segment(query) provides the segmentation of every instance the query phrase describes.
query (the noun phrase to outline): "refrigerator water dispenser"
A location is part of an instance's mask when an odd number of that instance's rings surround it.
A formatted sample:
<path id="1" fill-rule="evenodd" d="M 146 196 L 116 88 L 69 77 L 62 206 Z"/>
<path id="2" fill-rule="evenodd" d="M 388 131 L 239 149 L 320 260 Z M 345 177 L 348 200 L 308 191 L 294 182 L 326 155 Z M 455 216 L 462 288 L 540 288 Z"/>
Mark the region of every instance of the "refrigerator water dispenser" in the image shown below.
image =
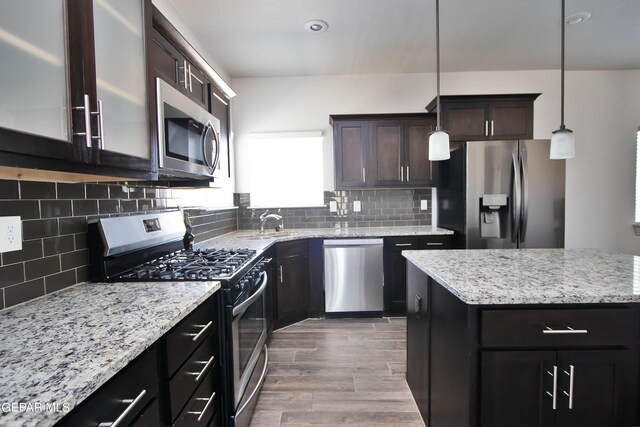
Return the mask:
<path id="1" fill-rule="evenodd" d="M 505 234 L 505 225 L 508 218 L 507 194 L 483 194 L 480 200 L 480 238 L 504 238 Z"/>

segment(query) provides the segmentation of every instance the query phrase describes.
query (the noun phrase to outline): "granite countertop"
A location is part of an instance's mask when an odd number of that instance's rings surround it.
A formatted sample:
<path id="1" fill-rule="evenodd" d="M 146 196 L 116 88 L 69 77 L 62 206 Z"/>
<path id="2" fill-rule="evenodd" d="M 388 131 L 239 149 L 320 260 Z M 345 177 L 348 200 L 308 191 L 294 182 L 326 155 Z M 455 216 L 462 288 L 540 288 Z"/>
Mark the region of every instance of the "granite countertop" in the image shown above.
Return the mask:
<path id="1" fill-rule="evenodd" d="M 309 238 L 342 238 L 349 237 L 358 238 L 367 237 L 408 236 L 431 235 L 453 235 L 453 231 L 440 228 L 433 229 L 432 226 L 406 226 L 404 227 L 369 227 L 335 228 L 295 229 L 286 229 L 280 232 L 270 231 L 261 234 L 256 230 L 241 230 L 233 232 L 199 243 L 196 247 L 219 248 L 248 248 L 261 252 L 277 242 Z"/>
<path id="2" fill-rule="evenodd" d="M 0 313 L 0 327 L 2 331 L 2 343 L 0 349 L 0 404 L 23 403 L 48 403 L 67 404 L 71 410 L 139 355 L 220 288 L 219 282 L 139 282 L 135 283 L 84 283 L 7 310 Z M 6 408 L 0 411 L 0 426 L 50 426 L 64 416 L 65 412 L 5 412 Z"/>
<path id="3" fill-rule="evenodd" d="M 402 251 L 405 257 L 465 303 L 473 305 L 535 304 L 612 303 L 640 302 L 640 257 L 585 249 L 507 249 L 503 250 L 460 250 Z"/>

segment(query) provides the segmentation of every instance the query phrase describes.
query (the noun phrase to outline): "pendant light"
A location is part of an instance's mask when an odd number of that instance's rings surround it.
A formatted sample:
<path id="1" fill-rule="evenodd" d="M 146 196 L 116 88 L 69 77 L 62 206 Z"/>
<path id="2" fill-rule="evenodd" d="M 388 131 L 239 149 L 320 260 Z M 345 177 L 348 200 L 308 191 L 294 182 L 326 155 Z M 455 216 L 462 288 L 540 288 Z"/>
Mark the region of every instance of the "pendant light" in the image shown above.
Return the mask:
<path id="1" fill-rule="evenodd" d="M 441 117 L 440 94 L 440 66 L 439 15 L 439 0 L 436 0 L 436 31 L 437 81 L 437 95 L 436 99 L 437 119 L 436 128 L 429 138 L 429 160 L 436 161 L 446 160 L 450 158 L 450 150 L 449 135 L 445 132 L 441 130 L 440 115 Z"/>
<path id="2" fill-rule="evenodd" d="M 568 159 L 575 157 L 575 138 L 573 132 L 565 127 L 564 120 L 565 82 L 565 0 L 561 0 L 561 60 L 561 124 L 559 129 L 554 131 L 552 135 L 550 147 L 550 159 Z"/>

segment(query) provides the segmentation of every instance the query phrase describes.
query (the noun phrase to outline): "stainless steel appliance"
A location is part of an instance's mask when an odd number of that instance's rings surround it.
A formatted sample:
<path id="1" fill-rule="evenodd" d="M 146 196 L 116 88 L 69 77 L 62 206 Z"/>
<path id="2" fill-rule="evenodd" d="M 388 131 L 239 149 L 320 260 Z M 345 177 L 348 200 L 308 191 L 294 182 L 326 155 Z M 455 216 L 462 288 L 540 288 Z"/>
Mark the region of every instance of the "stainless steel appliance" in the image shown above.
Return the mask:
<path id="1" fill-rule="evenodd" d="M 472 141 L 461 144 L 452 153 L 450 161 L 442 162 L 438 200 L 440 224 L 457 232 L 466 248 L 472 249 L 493 248 L 548 248 L 564 246 L 565 160 L 549 160 L 549 140 L 522 140 L 518 141 Z"/>
<path id="2" fill-rule="evenodd" d="M 221 350 L 221 364 L 223 377 L 225 425 L 245 427 L 249 424 L 266 372 L 268 360 L 266 343 L 267 331 L 265 290 L 268 284 L 266 271 L 270 260 L 249 249 L 183 249 L 183 238 L 186 229 L 181 211 L 167 212 L 98 219 L 89 223 L 90 261 L 90 274 L 93 281 L 220 281 L 222 287 Z"/>
<path id="3" fill-rule="evenodd" d="M 172 175 L 189 177 L 196 176 L 222 177 L 222 170 L 218 167 L 221 152 L 220 137 L 220 120 L 176 89 L 157 77 L 156 81 L 159 165 L 162 171 L 171 171 Z"/>
<path id="4" fill-rule="evenodd" d="M 349 239 L 339 240 L 324 240 L 325 294 L 326 313 L 328 317 L 346 316 L 355 314 L 381 316 L 383 308 L 383 239 Z"/>

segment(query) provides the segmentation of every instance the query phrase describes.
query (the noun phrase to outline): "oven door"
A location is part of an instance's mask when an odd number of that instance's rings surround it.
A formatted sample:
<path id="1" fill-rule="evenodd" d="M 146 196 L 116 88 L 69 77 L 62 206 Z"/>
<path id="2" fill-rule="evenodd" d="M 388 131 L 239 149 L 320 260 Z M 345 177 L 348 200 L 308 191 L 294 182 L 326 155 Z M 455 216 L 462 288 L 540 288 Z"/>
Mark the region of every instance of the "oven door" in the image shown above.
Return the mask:
<path id="1" fill-rule="evenodd" d="M 267 273 L 262 271 L 260 282 L 255 291 L 249 298 L 233 308 L 232 335 L 234 406 L 237 410 L 245 391 L 252 393 L 256 390 L 246 390 L 257 364 L 266 341 L 267 331 L 267 324 L 265 314 L 265 290 L 267 286 Z M 255 387 L 260 387 L 261 383 Z"/>
<path id="2" fill-rule="evenodd" d="M 212 176 L 220 159 L 220 144 L 219 137 L 220 121 L 208 112 L 169 84 L 158 78 L 157 84 L 159 166 L 163 169 L 167 169 L 184 173 L 190 175 L 197 175 Z"/>

